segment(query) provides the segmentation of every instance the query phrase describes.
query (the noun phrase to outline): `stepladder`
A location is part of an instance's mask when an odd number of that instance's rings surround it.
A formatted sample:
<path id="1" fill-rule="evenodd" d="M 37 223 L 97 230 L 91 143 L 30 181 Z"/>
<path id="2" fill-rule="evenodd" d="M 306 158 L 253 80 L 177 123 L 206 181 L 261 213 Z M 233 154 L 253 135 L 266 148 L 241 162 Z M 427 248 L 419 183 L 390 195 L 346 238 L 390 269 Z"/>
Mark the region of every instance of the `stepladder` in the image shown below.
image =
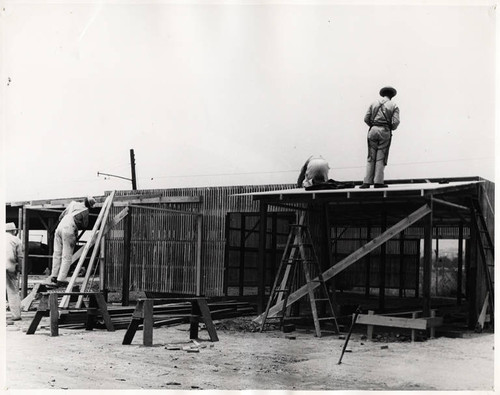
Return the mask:
<path id="1" fill-rule="evenodd" d="M 278 268 L 262 320 L 260 331 L 264 331 L 265 327 L 273 321 L 278 321 L 280 328 L 284 328 L 287 321 L 292 319 L 292 310 L 288 303 L 288 296 L 299 286 L 306 284 L 308 289 L 307 295 L 310 305 L 310 311 L 314 324 L 316 337 L 321 337 L 323 328 L 327 323 L 332 324 L 335 333 L 339 335 L 339 328 L 335 314 L 334 303 L 323 278 L 320 264 L 315 251 L 309 227 L 304 224 L 304 215 L 301 215 L 297 224 L 290 225 L 290 230 L 284 252 Z M 274 316 L 269 315 L 270 308 L 278 303 L 282 303 L 281 311 Z"/>

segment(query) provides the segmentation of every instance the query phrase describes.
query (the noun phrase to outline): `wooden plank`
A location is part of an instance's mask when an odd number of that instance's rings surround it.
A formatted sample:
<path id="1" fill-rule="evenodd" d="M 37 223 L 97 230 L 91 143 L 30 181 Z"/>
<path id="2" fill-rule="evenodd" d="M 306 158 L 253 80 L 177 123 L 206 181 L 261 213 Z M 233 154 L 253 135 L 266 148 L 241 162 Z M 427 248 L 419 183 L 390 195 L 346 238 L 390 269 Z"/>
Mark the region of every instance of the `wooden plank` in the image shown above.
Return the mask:
<path id="1" fill-rule="evenodd" d="M 132 318 L 132 319 L 129 324 L 126 332 L 123 339 L 122 343 L 123 345 L 127 345 L 131 344 L 132 341 L 139 326 L 143 321 L 143 319 L 141 318 Z"/>
<path id="2" fill-rule="evenodd" d="M 91 246 L 95 241 L 97 237 L 97 231 L 99 228 L 104 217 L 106 211 L 106 207 L 110 205 L 110 197 L 109 195 L 105 202 L 105 206 L 103 208 L 100 212 L 98 217 L 94 225 L 91 238 L 85 245 L 81 254 L 79 260 L 72 276 L 66 289 L 66 292 L 70 292 L 72 290 L 77 278 L 78 274 L 82 267 L 87 254 Z M 69 304 L 69 297 L 64 296 L 60 303 L 60 307 L 67 307 Z"/>
<path id="3" fill-rule="evenodd" d="M 153 346 L 153 300 L 144 300 L 144 310 L 143 333 L 143 346 Z"/>
<path id="4" fill-rule="evenodd" d="M 323 280 L 326 281 L 338 274 L 367 254 L 375 249 L 382 244 L 389 240 L 397 234 L 430 213 L 432 209 L 426 204 L 421 207 L 377 237 L 366 244 L 327 270 L 323 274 Z M 289 306 L 294 303 L 307 294 L 308 290 L 307 285 L 304 285 L 291 294 L 290 294 L 286 305 Z M 273 306 L 268 313 L 271 318 L 281 311 L 283 300 Z M 253 322 L 261 323 L 262 318 L 262 314 L 255 318 Z M 313 286 L 315 288 L 319 286 L 320 282 L 315 282 Z M 317 277 L 312 281 L 318 281 Z"/>
<path id="5" fill-rule="evenodd" d="M 201 203 L 201 196 L 161 196 L 163 197 L 147 198 L 138 198 L 127 200 L 119 201 L 115 202 L 114 207 L 126 206 L 132 204 L 138 204 L 142 203 L 144 204 L 167 203 Z"/>
<path id="6" fill-rule="evenodd" d="M 405 328 L 412 329 L 423 330 L 427 329 L 427 319 L 417 318 L 416 319 L 410 318 L 394 317 L 377 315 L 373 314 L 359 314 L 357 321 L 357 324 L 364 324 L 369 325 L 390 327 Z"/>
<path id="7" fill-rule="evenodd" d="M 215 327 L 212 320 L 210 311 L 206 301 L 204 298 L 201 298 L 196 301 L 198 304 L 200 312 L 211 340 L 213 342 L 219 341 L 216 331 Z"/>
<path id="8" fill-rule="evenodd" d="M 35 284 L 31 292 L 22 300 L 21 304 L 21 308 L 23 312 L 29 311 L 29 307 L 30 308 L 32 303 L 36 296 L 41 285 L 42 284 L 39 283 Z"/>
<path id="9" fill-rule="evenodd" d="M 201 295 L 201 276 L 202 248 L 202 219 L 203 219 L 202 215 L 198 215 L 197 220 L 197 234 L 196 257 L 196 295 L 199 296 Z"/>
<path id="10" fill-rule="evenodd" d="M 489 302 L 489 292 L 487 292 L 486 295 L 482 308 L 482 309 L 478 318 L 478 321 L 476 325 L 476 331 L 482 331 L 484 327 L 484 325 L 486 318 L 486 314 Z"/>
<path id="11" fill-rule="evenodd" d="M 49 296 L 50 319 L 50 332 L 51 332 L 50 336 L 58 336 L 59 332 L 58 331 L 59 316 L 58 305 L 58 295 L 55 293 L 51 293 Z"/>

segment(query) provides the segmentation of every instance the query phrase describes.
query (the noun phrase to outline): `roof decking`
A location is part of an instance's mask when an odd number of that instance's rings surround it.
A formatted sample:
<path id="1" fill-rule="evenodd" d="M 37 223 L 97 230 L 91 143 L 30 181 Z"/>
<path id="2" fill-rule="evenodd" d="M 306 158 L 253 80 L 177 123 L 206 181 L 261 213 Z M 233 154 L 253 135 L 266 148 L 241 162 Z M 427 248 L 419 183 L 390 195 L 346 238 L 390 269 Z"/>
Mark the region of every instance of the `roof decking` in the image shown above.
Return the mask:
<path id="1" fill-rule="evenodd" d="M 476 178 L 471 180 L 431 182 L 388 182 L 388 188 L 371 189 L 360 189 L 358 185 L 353 188 L 310 191 L 300 188 L 243 194 L 238 196 L 251 195 L 254 199 L 270 205 L 284 206 L 298 204 L 327 204 L 333 221 L 338 224 L 358 226 L 365 226 L 385 213 L 389 224 L 394 223 L 425 204 L 433 201 L 433 213 L 436 223 L 451 225 L 469 221 L 469 210 L 471 198 L 477 197 L 479 187 L 484 181 Z"/>

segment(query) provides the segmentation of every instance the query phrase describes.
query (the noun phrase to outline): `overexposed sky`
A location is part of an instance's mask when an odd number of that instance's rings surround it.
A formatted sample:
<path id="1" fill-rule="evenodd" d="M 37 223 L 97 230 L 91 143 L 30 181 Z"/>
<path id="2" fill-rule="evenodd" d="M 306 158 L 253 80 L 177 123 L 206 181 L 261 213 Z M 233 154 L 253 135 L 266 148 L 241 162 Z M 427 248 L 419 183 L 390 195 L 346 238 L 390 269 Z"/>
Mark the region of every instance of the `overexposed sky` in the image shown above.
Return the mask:
<path id="1" fill-rule="evenodd" d="M 495 73 L 495 11 L 493 2 L 476 2 L 441 5 L 343 5 L 333 2 L 222 2 L 218 3 L 90 1 L 54 2 L 40 1 L 5 1 L 1 10 L 2 36 L 2 65 L 3 164 L 6 201 L 104 194 L 106 190 L 131 188 L 128 180 L 98 178 L 97 171 L 130 177 L 129 149 L 134 148 L 139 189 L 193 186 L 284 183 L 295 183 L 301 165 L 311 154 L 320 154 L 331 163 L 330 179 L 361 180 L 364 176 L 367 128 L 362 118 L 383 85 L 393 85 L 399 91 L 394 100 L 401 110 L 401 124 L 394 135 L 385 179 L 436 177 L 481 176 L 494 181 Z"/>

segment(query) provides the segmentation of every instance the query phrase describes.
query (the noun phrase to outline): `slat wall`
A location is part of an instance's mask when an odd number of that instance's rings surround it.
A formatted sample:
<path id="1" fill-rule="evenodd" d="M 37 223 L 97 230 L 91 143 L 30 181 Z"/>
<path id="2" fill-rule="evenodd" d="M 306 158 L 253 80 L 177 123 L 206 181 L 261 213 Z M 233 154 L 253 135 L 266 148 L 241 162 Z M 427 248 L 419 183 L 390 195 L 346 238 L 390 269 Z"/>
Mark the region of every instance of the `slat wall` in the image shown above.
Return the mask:
<path id="1" fill-rule="evenodd" d="M 131 291 L 171 292 L 189 294 L 194 293 L 193 282 L 196 249 L 192 249 L 196 239 L 196 226 L 187 222 L 195 220 L 189 216 L 166 215 L 158 211 L 150 211 L 148 218 L 136 219 L 137 214 L 133 214 L 131 257 Z M 258 202 L 253 202 L 252 197 L 230 196 L 235 194 L 294 188 L 294 184 L 279 184 L 274 185 L 215 187 L 128 191 L 117 191 L 115 196 L 140 195 L 175 197 L 186 196 L 198 196 L 202 199 L 200 203 L 151 204 L 147 206 L 182 210 L 201 213 L 203 217 L 202 230 L 201 293 L 207 296 L 223 296 L 225 241 L 225 221 L 227 212 L 259 212 Z M 122 289 L 123 242 L 123 220 L 107 237 L 106 251 L 107 281 L 109 289 L 115 291 Z M 111 216 L 115 215 L 123 207 L 112 207 Z M 270 207 L 269 211 L 283 211 L 277 208 Z M 169 262 L 176 262 L 173 267 L 167 267 Z M 179 229 L 183 229 L 183 234 L 179 234 Z"/>

